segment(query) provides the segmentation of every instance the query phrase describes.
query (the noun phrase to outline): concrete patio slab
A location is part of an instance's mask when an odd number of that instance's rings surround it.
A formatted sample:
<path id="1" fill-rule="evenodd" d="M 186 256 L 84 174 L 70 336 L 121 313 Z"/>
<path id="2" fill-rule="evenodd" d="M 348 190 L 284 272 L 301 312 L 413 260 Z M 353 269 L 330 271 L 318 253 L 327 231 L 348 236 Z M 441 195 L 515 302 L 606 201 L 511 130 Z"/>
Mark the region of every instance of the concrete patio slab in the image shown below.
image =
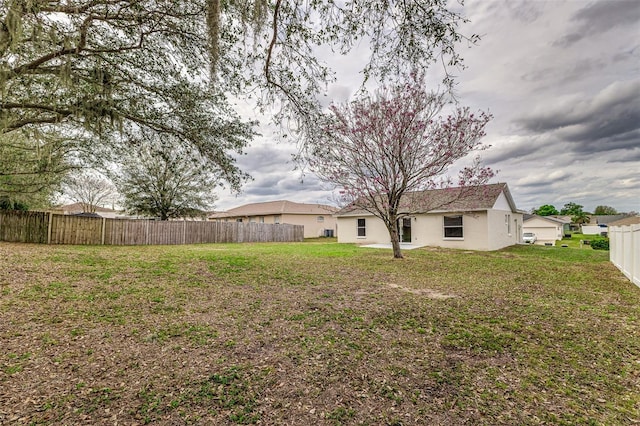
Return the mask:
<path id="1" fill-rule="evenodd" d="M 362 245 L 359 247 L 366 248 L 373 248 L 388 249 L 392 249 L 392 247 L 391 243 L 386 243 L 388 244 L 374 244 Z M 425 245 L 412 244 L 408 243 L 400 243 L 400 246 L 401 250 L 410 250 L 425 247 Z"/>

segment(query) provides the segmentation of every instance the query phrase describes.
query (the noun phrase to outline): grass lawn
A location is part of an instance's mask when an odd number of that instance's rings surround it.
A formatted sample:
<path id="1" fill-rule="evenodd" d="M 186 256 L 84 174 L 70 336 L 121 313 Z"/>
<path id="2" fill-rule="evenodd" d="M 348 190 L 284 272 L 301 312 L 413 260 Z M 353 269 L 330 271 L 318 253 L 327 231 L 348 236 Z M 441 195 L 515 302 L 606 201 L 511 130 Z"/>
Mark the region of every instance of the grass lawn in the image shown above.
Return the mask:
<path id="1" fill-rule="evenodd" d="M 580 248 L 588 250 L 593 250 L 591 246 L 586 244 L 582 244 L 580 243 L 586 240 L 591 242 L 598 239 L 604 239 L 599 235 L 593 235 L 576 233 L 572 233 L 571 238 L 563 238 L 562 240 L 556 241 L 555 246 L 558 247 L 562 247 L 563 244 L 571 248 Z"/>
<path id="2" fill-rule="evenodd" d="M 280 425 L 517 425 L 634 424 L 640 422 L 640 289 L 630 283 L 608 260 L 608 252 L 570 248 L 520 246 L 490 253 L 427 249 L 407 251 L 405 260 L 392 260 L 390 250 L 365 249 L 331 242 L 309 242 L 293 244 L 252 244 L 149 247 L 95 247 L 0 244 L 0 424 L 208 425 L 245 424 Z"/>

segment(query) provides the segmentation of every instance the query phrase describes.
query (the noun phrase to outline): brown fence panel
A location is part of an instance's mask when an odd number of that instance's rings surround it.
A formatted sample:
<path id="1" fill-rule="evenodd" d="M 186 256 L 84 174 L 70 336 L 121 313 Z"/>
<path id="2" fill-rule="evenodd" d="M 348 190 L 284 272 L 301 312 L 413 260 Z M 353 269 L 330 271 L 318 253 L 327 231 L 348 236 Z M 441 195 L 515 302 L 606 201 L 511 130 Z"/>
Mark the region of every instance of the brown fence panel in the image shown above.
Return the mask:
<path id="1" fill-rule="evenodd" d="M 149 224 L 149 229 L 148 244 L 157 245 L 165 245 L 170 244 L 172 245 L 184 243 L 184 234 L 185 226 L 184 221 L 151 221 Z"/>
<path id="2" fill-rule="evenodd" d="M 97 245 L 102 244 L 102 233 L 103 219 L 99 218 L 64 215 L 56 215 L 54 214 L 51 221 L 51 244 Z"/>
<path id="3" fill-rule="evenodd" d="M 112 219 L 106 219 L 105 235 L 105 239 L 104 243 L 107 245 L 142 245 L 147 244 L 147 233 L 150 220 L 134 220 Z"/>
<path id="4" fill-rule="evenodd" d="M 127 220 L 58 215 L 42 212 L 0 212 L 0 241 L 46 243 L 50 235 L 50 244 L 135 245 L 144 245 L 214 243 L 273 242 L 304 241 L 304 227 L 300 225 L 227 222 L 172 221 Z"/>
<path id="5" fill-rule="evenodd" d="M 48 213 L 42 212 L 4 211 L 0 213 L 0 241 L 34 243 L 47 243 L 48 217 Z"/>
<path id="6" fill-rule="evenodd" d="M 218 234 L 220 227 L 217 222 L 189 221 L 185 223 L 185 244 L 210 243 L 216 243 L 219 239 Z"/>

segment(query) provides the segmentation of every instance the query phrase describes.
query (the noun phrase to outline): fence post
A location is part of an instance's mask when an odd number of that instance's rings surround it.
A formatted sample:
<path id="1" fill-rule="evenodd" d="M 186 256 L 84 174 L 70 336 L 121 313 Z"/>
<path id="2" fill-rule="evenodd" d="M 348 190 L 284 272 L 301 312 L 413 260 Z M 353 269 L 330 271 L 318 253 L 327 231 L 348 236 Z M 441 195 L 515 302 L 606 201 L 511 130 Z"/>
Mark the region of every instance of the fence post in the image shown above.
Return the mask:
<path id="1" fill-rule="evenodd" d="M 52 225 L 52 220 L 53 214 L 52 212 L 48 212 L 49 218 L 48 216 L 48 221 L 47 240 L 47 244 L 51 244 Z"/>
<path id="2" fill-rule="evenodd" d="M 101 245 L 104 245 L 105 243 L 106 222 L 106 218 L 103 217 L 102 219 L 101 236 Z"/>
<path id="3" fill-rule="evenodd" d="M 183 234 L 182 243 L 183 245 L 186 244 L 186 221 L 183 217 Z"/>

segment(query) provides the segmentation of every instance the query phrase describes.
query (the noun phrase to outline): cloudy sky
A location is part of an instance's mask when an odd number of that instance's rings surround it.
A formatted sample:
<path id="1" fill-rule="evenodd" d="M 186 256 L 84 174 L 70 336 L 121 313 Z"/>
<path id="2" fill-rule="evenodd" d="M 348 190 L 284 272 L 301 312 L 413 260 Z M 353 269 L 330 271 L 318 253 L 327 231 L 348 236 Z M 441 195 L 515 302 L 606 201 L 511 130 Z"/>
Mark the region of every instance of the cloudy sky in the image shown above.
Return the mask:
<path id="1" fill-rule="evenodd" d="M 609 205 L 620 211 L 640 211 L 640 0 L 557 1 L 466 0 L 463 14 L 472 21 L 461 29 L 465 34 L 480 34 L 482 38 L 477 46 L 460 50 L 468 68 L 459 73 L 457 90 L 459 102 L 472 108 L 490 111 L 495 117 L 488 127 L 485 142 L 493 147 L 482 153 L 484 163 L 499 171 L 493 182 L 508 182 L 518 208 L 526 210 L 545 204 L 554 204 L 559 210 L 565 203 L 576 202 L 590 212 L 598 205 Z M 296 147 L 283 142 L 265 125 L 261 130 L 262 135 L 239 161 L 239 165 L 254 178 L 238 196 L 222 189 L 216 210 L 226 209 L 248 203 L 284 199 L 300 202 L 332 204 L 332 193 L 311 176 L 302 176 L 290 159 Z M 338 102 L 346 100 L 358 86 L 359 76 L 354 65 L 343 60 L 335 67 L 338 79 L 329 89 L 330 98 Z"/>

